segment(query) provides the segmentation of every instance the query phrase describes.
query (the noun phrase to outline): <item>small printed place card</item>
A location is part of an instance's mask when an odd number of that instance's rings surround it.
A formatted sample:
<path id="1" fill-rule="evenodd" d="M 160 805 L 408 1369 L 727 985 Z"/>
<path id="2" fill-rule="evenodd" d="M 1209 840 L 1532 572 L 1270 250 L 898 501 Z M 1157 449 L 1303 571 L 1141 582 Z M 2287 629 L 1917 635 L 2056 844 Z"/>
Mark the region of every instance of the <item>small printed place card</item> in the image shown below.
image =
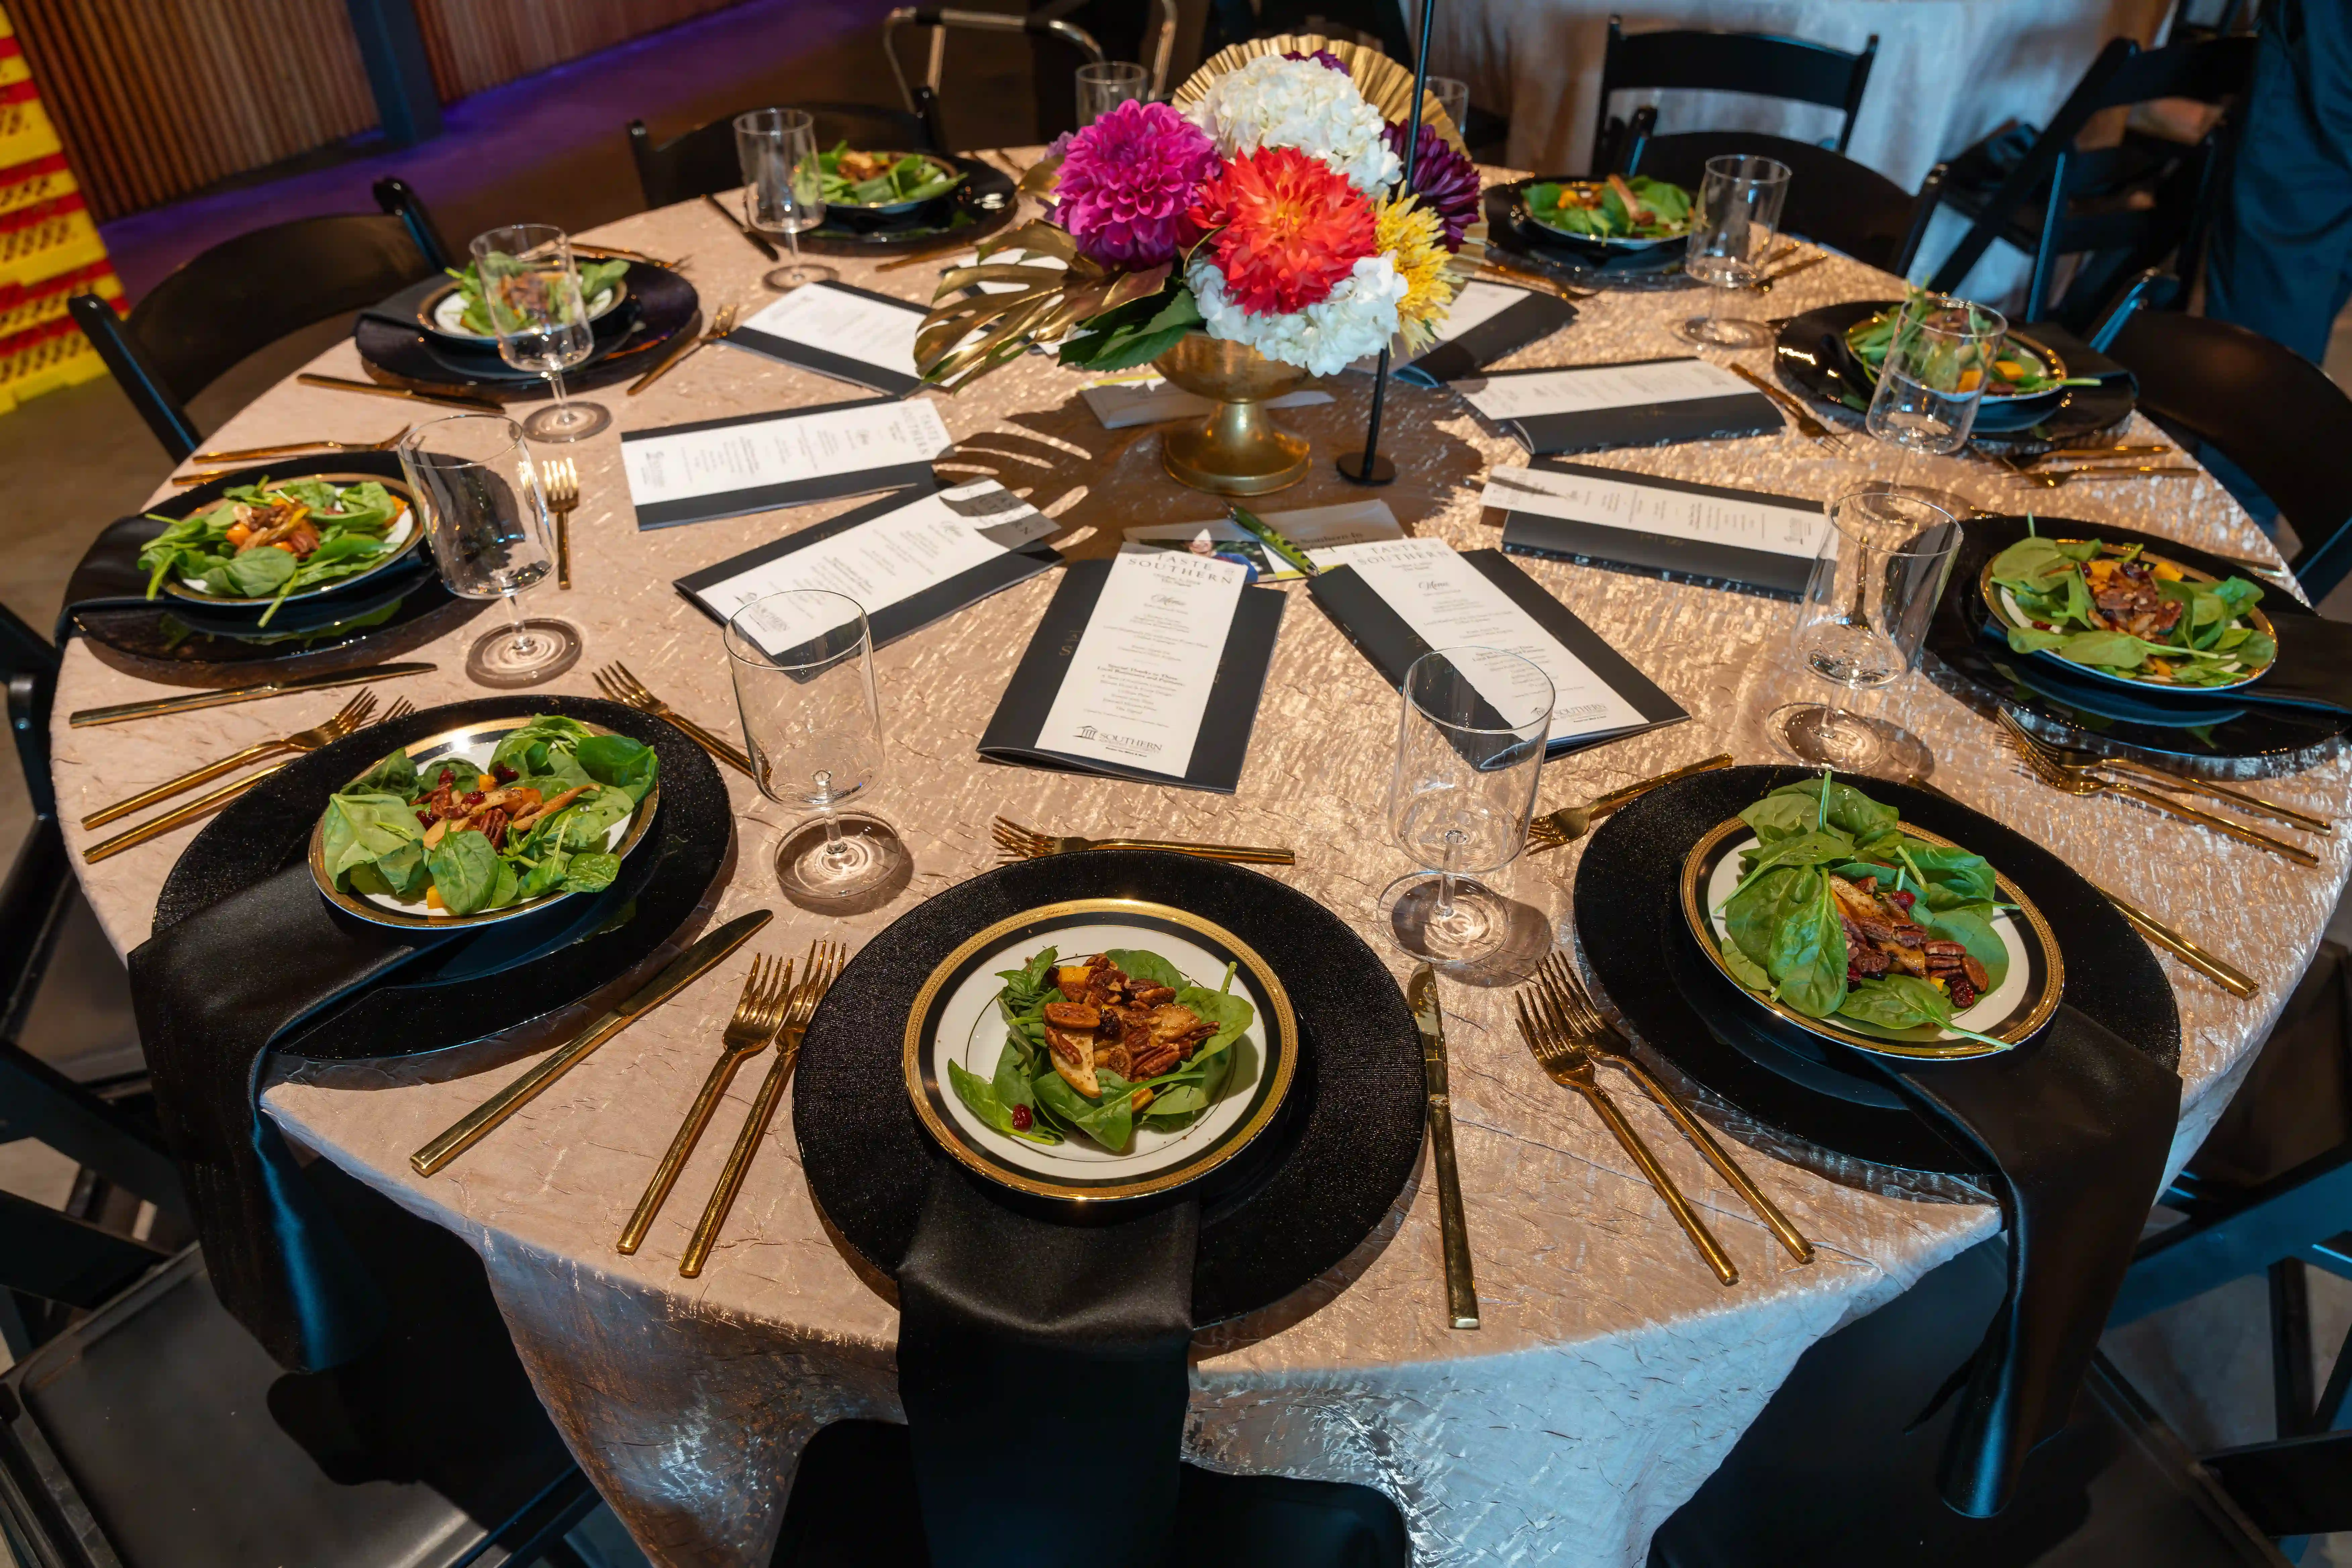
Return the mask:
<path id="1" fill-rule="evenodd" d="M 1106 429 L 1113 429 L 1185 419 L 1204 419 L 1215 405 L 1206 398 L 1184 391 L 1154 375 L 1103 381 L 1080 389 L 1079 396 Z M 1335 399 L 1327 392 L 1307 387 L 1265 401 L 1264 406 L 1274 410 L 1331 403 Z"/>
<path id="2" fill-rule="evenodd" d="M 1557 691 L 1547 756 L 1684 721 L 1688 713 L 1502 553 L 1492 549 L 1458 553 L 1440 539 L 1413 538 L 1342 546 L 1327 553 L 1332 564 L 1307 584 L 1317 603 L 1392 684 L 1401 686 L 1412 661 L 1435 649 L 1455 646 L 1496 648 L 1523 657 L 1549 675 Z M 1463 672 L 1483 694 L 1486 689 L 1477 670 Z"/>
<path id="3" fill-rule="evenodd" d="M 1481 498 L 1485 506 L 1502 514 L 1503 549 L 1510 553 L 1556 558 L 1793 598 L 1802 593 L 1827 523 L 1822 504 L 1798 498 L 1704 485 L 1548 459 L 1526 468 L 1492 468 Z"/>
<path id="4" fill-rule="evenodd" d="M 1473 407 L 1535 454 L 1546 455 L 1764 435 L 1782 429 L 1781 414 L 1769 398 L 1727 370 L 1696 358 L 1678 357 L 1602 365 L 1519 371 L 1454 380 L 1450 384 Z"/>
<path id="5" fill-rule="evenodd" d="M 1321 565 L 1321 551 L 1346 544 L 1403 537 L 1402 527 L 1385 501 L 1372 500 L 1311 508 L 1259 512 L 1260 520 Z M 1305 574 L 1230 517 L 1201 522 L 1148 525 L 1128 529 L 1124 536 L 1129 542 L 1244 562 L 1260 582 L 1296 580 Z"/>
<path id="6" fill-rule="evenodd" d="M 1454 297 L 1433 345 L 1411 361 L 1391 357 L 1391 375 L 1430 388 L 1476 375 L 1486 366 L 1572 323 L 1578 312 L 1570 302 L 1548 293 L 1475 279 L 1465 284 Z M 1369 374 L 1377 367 L 1377 358 L 1366 358 L 1349 368 Z"/>
<path id="7" fill-rule="evenodd" d="M 1058 564 L 1060 556 L 1042 542 L 1059 525 L 991 479 L 927 493 L 898 492 L 677 580 L 676 586 L 692 602 L 722 624 L 757 599 L 793 590 L 828 589 L 855 600 L 866 614 L 874 647 L 884 645 Z M 792 638 L 766 649 L 778 656 L 823 628 L 778 627 L 775 634 Z"/>
<path id="8" fill-rule="evenodd" d="M 725 342 L 800 367 L 900 397 L 922 385 L 915 363 L 915 339 L 927 313 L 921 307 L 885 295 L 835 282 L 818 282 L 797 287 L 738 326 Z"/>
<path id="9" fill-rule="evenodd" d="M 622 438 L 625 469 L 640 531 L 701 521 L 881 490 L 931 484 L 931 460 L 953 446 L 937 407 L 930 400 L 883 397 L 775 413 L 757 414 L 625 433 Z"/>
<path id="10" fill-rule="evenodd" d="M 1129 544 L 1116 558 L 1070 563 L 979 744 L 980 754 L 997 760 L 1232 794 L 1237 786 L 1286 600 L 1279 591 L 1247 587 L 1243 565 L 1182 552 Z"/>

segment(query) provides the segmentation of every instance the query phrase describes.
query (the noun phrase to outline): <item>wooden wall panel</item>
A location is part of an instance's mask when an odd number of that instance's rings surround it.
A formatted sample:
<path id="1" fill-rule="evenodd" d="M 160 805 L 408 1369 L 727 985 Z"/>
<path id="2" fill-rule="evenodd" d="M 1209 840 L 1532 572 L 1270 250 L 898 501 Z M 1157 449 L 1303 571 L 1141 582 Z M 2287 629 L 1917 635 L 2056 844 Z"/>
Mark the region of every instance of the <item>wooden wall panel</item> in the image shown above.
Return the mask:
<path id="1" fill-rule="evenodd" d="M 445 102 L 733 4 L 736 0 L 414 0 L 437 88 Z"/>

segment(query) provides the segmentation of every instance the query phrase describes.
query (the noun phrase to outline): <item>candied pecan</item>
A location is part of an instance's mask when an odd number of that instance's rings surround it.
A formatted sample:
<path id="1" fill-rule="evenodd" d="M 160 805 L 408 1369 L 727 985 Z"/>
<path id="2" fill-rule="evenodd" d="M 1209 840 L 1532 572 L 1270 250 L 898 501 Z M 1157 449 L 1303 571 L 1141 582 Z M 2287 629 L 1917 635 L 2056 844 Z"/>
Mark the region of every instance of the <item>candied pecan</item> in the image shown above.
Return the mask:
<path id="1" fill-rule="evenodd" d="M 1101 1017 L 1097 1008 L 1078 1003 L 1065 1001 L 1045 1004 L 1042 1014 L 1049 1025 L 1069 1029 L 1090 1030 L 1098 1026 Z"/>
<path id="2" fill-rule="evenodd" d="M 493 807 L 484 813 L 471 825 L 485 837 L 494 849 L 500 847 L 508 829 L 509 819 L 508 812 L 503 807 Z"/>

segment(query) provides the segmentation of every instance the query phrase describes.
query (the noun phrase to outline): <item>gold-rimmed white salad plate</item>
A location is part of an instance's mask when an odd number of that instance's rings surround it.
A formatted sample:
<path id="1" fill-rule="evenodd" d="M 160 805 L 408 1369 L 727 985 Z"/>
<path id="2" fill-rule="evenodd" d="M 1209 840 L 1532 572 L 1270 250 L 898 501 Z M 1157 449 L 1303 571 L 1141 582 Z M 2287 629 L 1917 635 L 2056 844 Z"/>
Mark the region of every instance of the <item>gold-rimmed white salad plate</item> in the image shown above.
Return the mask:
<path id="1" fill-rule="evenodd" d="M 237 484 L 259 484 L 267 479 L 273 488 L 294 482 L 324 482 L 344 487 L 369 482 L 380 484 L 402 504 L 384 537 L 392 548 L 373 562 L 365 570 L 280 595 L 248 596 L 221 594 L 180 580 L 175 574 L 167 573 L 161 586 L 163 592 L 195 604 L 226 608 L 265 608 L 274 604 L 298 604 L 324 595 L 347 591 L 414 553 L 425 538 L 410 489 L 403 479 L 374 473 L 328 471 L 296 471 L 281 464 L 256 466 L 246 475 L 221 476 Z M 152 511 L 180 521 L 219 506 L 222 497 L 195 504 L 182 497 Z"/>
<path id="2" fill-rule="evenodd" d="M 416 306 L 417 325 L 439 336 L 468 342 L 495 343 L 495 332 L 477 332 L 462 324 L 466 300 L 460 285 L 454 279 L 431 292 Z M 587 320 L 593 323 L 619 307 L 628 296 L 625 279 L 607 286 L 584 302 Z"/>
<path id="3" fill-rule="evenodd" d="M 2207 685 L 2188 685 L 2114 670 L 2068 659 L 2053 649 L 2025 657 L 2053 658 L 2067 670 L 2136 689 L 2201 695 L 2222 694 L 2241 689 L 2262 678 L 2276 661 L 2276 627 L 2258 605 L 2244 609 L 2241 617 L 2256 631 L 2272 639 L 2273 656 L 2230 682 Z M 2005 630 L 2026 628 L 2033 625 L 2007 588 L 1994 581 L 1992 574 L 1998 555 L 1986 563 L 1979 576 L 1979 592 L 1993 618 Z M 2107 546 L 2102 554 L 2117 557 L 2129 554 L 2133 559 L 2176 572 L 2186 581 L 2209 584 L 2221 581 L 2215 574 L 2159 554 L 2126 546 Z M 2052 536 L 2058 544 L 2081 544 L 2086 541 Z"/>

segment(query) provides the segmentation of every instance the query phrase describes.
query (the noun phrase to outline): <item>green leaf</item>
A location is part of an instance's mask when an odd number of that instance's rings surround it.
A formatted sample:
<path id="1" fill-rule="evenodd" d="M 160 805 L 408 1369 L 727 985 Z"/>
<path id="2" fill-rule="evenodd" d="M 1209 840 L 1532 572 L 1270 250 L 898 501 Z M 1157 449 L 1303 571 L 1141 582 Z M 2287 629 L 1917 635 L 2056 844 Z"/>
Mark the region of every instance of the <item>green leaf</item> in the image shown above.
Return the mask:
<path id="1" fill-rule="evenodd" d="M 565 892 L 599 892 L 610 885 L 617 875 L 620 864 L 619 857 L 609 853 L 597 851 L 570 855 L 564 864 L 559 886 Z"/>
<path id="2" fill-rule="evenodd" d="M 1134 1085 L 1106 1069 L 1097 1069 L 1097 1080 L 1102 1089 L 1099 1102 L 1091 1102 L 1080 1095 L 1050 1066 L 1032 1080 L 1038 1106 L 1051 1109 L 1057 1120 L 1084 1132 L 1108 1150 L 1123 1152 L 1132 1139 L 1133 1121 L 1129 1101 Z"/>
<path id="3" fill-rule="evenodd" d="M 1244 997 L 1227 992 L 1213 991 L 1202 986 L 1187 984 L 1177 988 L 1176 1002 L 1204 1020 L 1217 1024 L 1217 1030 L 1197 1048 L 1192 1058 L 1194 1062 L 1224 1050 L 1248 1028 L 1255 1016 L 1254 1007 Z"/>
<path id="4" fill-rule="evenodd" d="M 950 1084 L 961 1101 L 985 1123 L 1002 1133 L 1042 1144 L 1059 1144 L 1062 1138 L 1039 1123 L 1025 1131 L 1014 1126 L 1010 1110 L 991 1083 L 951 1061 L 947 1063 Z"/>
<path id="5" fill-rule="evenodd" d="M 395 795 L 350 792 L 331 795 L 322 819 L 321 857 L 331 879 L 339 887 L 348 887 L 349 873 L 358 866 L 375 862 L 408 843 L 421 839 L 423 829 L 405 800 Z"/>
<path id="6" fill-rule="evenodd" d="M 1786 837 L 1745 852 L 1743 879 L 1727 898 L 1736 897 L 1766 872 L 1782 866 L 1803 867 L 1839 864 L 1853 859 L 1856 848 L 1850 836 L 1834 828 L 1809 831 Z"/>
<path id="7" fill-rule="evenodd" d="M 397 750 L 389 753 L 347 788 L 347 793 L 395 795 L 406 802 L 417 796 L 419 779 L 415 763 L 405 750 Z"/>
<path id="8" fill-rule="evenodd" d="M 572 751 L 580 767 L 594 781 L 626 791 L 632 802 L 641 801 L 650 790 L 658 772 L 657 756 L 653 748 L 629 736 L 611 734 L 593 736 L 578 741 Z"/>
<path id="9" fill-rule="evenodd" d="M 228 560 L 225 571 L 230 593 L 247 597 L 269 597 L 289 583 L 299 564 L 291 552 L 270 547 L 243 551 Z M 219 584 L 214 584 L 214 592 L 223 591 Z"/>
<path id="10" fill-rule="evenodd" d="M 2074 634 L 2042 630 L 2037 627 L 2011 626 L 2006 628 L 2007 640 L 2011 650 L 2022 654 L 2028 654 L 2062 649 Z"/>
<path id="11" fill-rule="evenodd" d="M 1997 905 L 1980 904 L 1941 909 L 1915 909 L 1915 921 L 1941 939 L 1958 942 L 1985 968 L 1988 977 L 1988 991 L 1999 988 L 2004 983 L 2010 970 L 2010 952 L 1991 922 Z"/>
<path id="12" fill-rule="evenodd" d="M 501 861 L 482 833 L 471 829 L 448 834 L 428 852 L 427 862 L 443 907 L 452 915 L 472 914 L 488 907 L 497 888 Z"/>
<path id="13" fill-rule="evenodd" d="M 1927 1026 L 1948 1026 L 1954 1014 L 1949 997 L 1938 987 L 1910 975 L 1898 973 L 1857 982 L 1837 1010 L 1838 1015 L 1889 1029 L 1906 1029 Z"/>
<path id="14" fill-rule="evenodd" d="M 2095 667 L 2130 670 L 2141 665 L 2150 651 L 2160 651 L 2128 633 L 2108 630 L 2094 630 L 2070 636 L 2056 651 L 2070 661 Z"/>
<path id="15" fill-rule="evenodd" d="M 1181 972 L 1166 959 L 1147 950 L 1107 950 L 1105 957 L 1137 983 L 1162 985 L 1174 990 L 1188 984 Z"/>
<path id="16" fill-rule="evenodd" d="M 1726 939 L 1717 942 L 1717 951 L 1727 969 L 1740 984 L 1759 994 L 1769 994 L 1772 988 L 1770 975 L 1734 942 Z"/>
<path id="17" fill-rule="evenodd" d="M 1795 872 L 1796 883 L 1785 899 L 1785 914 L 1776 926 L 1763 965 L 1773 981 L 1775 996 L 1794 1010 L 1813 1017 L 1825 1017 L 1838 1007 L 1846 995 L 1847 943 L 1825 873 L 1814 868 Z"/>

